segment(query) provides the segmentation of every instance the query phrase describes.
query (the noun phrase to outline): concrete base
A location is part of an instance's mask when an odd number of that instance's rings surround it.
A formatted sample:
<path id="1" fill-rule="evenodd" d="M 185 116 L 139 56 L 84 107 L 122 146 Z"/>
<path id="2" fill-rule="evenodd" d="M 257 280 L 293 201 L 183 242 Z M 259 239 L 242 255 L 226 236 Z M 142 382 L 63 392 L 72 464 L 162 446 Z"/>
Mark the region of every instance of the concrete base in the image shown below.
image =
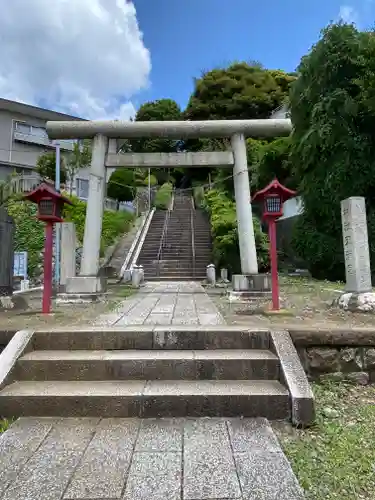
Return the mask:
<path id="1" fill-rule="evenodd" d="M 75 277 L 68 278 L 66 286 L 66 294 L 100 294 L 106 292 L 106 279 L 102 277 L 86 276 L 79 276 Z"/>
<path id="2" fill-rule="evenodd" d="M 255 275 L 232 275 L 232 281 L 233 291 L 238 292 L 244 292 L 248 291 L 253 292 L 271 292 L 271 280 L 270 275 L 266 274 L 257 274 Z"/>
<path id="3" fill-rule="evenodd" d="M 343 294 L 337 299 L 336 298 L 333 304 L 346 311 L 355 312 L 375 313 L 375 292 L 356 293 L 352 292 L 348 292 Z"/>
<path id="4" fill-rule="evenodd" d="M 230 302 L 234 302 L 238 301 L 239 302 L 257 300 L 270 300 L 272 296 L 270 291 L 251 291 L 228 291 L 228 299 Z"/>
<path id="5" fill-rule="evenodd" d="M 79 304 L 84 304 L 88 303 L 99 302 L 103 296 L 103 294 L 89 294 L 81 293 L 83 294 L 63 293 L 59 293 L 56 298 L 56 304 L 60 305 Z"/>
<path id="6" fill-rule="evenodd" d="M 0 296 L 0 311 L 15 310 L 26 310 L 28 307 L 28 303 L 24 296 L 17 295 L 13 295 L 11 296 Z"/>

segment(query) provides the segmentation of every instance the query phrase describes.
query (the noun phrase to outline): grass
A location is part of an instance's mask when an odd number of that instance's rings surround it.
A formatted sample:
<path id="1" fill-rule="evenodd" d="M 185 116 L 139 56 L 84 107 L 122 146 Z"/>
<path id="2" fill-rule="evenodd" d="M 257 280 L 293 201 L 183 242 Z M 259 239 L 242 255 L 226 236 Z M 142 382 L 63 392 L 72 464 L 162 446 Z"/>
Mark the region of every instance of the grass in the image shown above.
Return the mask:
<path id="1" fill-rule="evenodd" d="M 5 419 L 1 419 L 0 422 L 0 434 L 4 432 L 10 427 L 13 422 L 12 420 Z"/>
<path id="2" fill-rule="evenodd" d="M 375 428 L 375 388 L 370 386 L 366 387 L 356 387 L 345 384 L 327 383 L 321 385 L 313 384 L 317 407 L 317 419 L 316 424 L 313 428 L 306 430 L 296 430 L 289 427 L 277 431 L 284 450 L 290 461 L 294 471 L 306 493 L 306 499 L 323 500 L 371 500 L 375 498 L 375 448 L 374 444 Z"/>

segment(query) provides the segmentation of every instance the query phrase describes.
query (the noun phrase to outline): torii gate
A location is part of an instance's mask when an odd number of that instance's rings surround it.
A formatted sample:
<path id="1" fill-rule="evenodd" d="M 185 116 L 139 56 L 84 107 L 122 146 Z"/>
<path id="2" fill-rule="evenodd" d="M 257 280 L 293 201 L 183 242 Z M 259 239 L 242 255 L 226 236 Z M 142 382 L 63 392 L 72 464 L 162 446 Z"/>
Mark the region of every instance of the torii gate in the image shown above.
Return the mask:
<path id="1" fill-rule="evenodd" d="M 102 280 L 98 277 L 102 223 L 106 185 L 106 168 L 115 168 L 190 167 L 233 167 L 233 172 L 241 266 L 241 271 L 244 276 L 258 275 L 258 269 L 253 224 L 245 137 L 275 137 L 289 135 L 292 129 L 291 121 L 287 119 L 261 119 L 255 120 L 173 121 L 130 122 L 126 121 L 47 121 L 47 133 L 51 139 L 93 139 L 92 159 L 90 168 L 89 187 L 83 246 L 82 262 L 79 276 L 70 279 L 67 284 L 67 293 L 99 293 L 104 290 Z M 231 151 L 218 152 L 170 153 L 116 153 L 117 139 L 141 138 L 139 137 L 163 137 L 171 139 L 179 139 L 213 137 L 229 137 L 231 141 Z"/>

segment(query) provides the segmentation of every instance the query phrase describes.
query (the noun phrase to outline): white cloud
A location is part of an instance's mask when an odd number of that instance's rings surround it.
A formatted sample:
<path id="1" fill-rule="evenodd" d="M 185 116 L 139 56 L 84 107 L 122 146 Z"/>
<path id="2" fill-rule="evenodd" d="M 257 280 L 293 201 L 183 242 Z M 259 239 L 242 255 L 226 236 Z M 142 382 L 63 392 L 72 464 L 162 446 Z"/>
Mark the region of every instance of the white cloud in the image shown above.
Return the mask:
<path id="1" fill-rule="evenodd" d="M 39 105 L 89 118 L 128 118 L 135 113 L 130 98 L 140 90 L 147 87 L 151 66 L 149 51 L 145 48 L 133 4 L 122 0 L 0 0 L 0 97 L 17 100 L 31 104 Z"/>
<path id="2" fill-rule="evenodd" d="M 356 23 L 358 19 L 358 14 L 355 8 L 349 5 L 342 5 L 340 8 L 339 15 L 339 19 L 345 22 L 346 23 Z"/>

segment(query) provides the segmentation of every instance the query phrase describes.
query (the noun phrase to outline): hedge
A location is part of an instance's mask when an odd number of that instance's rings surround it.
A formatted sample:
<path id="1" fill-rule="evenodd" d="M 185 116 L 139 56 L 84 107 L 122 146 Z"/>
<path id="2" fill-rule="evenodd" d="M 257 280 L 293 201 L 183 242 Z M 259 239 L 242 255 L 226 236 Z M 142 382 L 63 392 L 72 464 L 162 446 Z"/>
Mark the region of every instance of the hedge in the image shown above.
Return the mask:
<path id="1" fill-rule="evenodd" d="M 7 203 L 8 212 L 14 219 L 16 227 L 15 236 L 15 251 L 28 251 L 28 273 L 30 277 L 35 277 L 38 267 L 41 263 L 42 253 L 44 245 L 44 224 L 40 222 L 36 219 L 36 205 L 17 199 L 9 199 Z M 118 235 L 126 232 L 130 227 L 134 217 L 130 212 L 124 211 L 115 212 L 109 211 L 104 211 L 101 244 L 101 252 L 103 253 L 106 248 L 112 244 L 114 240 Z M 64 216 L 64 220 L 74 222 L 76 226 L 76 232 L 79 243 L 82 244 L 84 231 L 86 208 L 86 203 L 73 196 L 67 196 L 72 200 L 73 205 L 66 208 Z"/>
<path id="2" fill-rule="evenodd" d="M 204 195 L 203 205 L 210 217 L 213 242 L 213 258 L 214 262 L 217 267 L 226 267 L 232 273 L 238 273 L 241 271 L 240 266 L 240 261 L 239 248 L 235 202 L 230 199 L 225 192 L 214 190 L 210 190 Z M 267 235 L 262 232 L 259 220 L 255 217 L 253 217 L 254 228 L 257 252 L 258 266 L 260 271 L 264 271 L 268 269 L 269 264 L 268 241 Z"/>
<path id="3" fill-rule="evenodd" d="M 156 193 L 154 201 L 154 204 L 157 209 L 166 210 L 170 207 L 172 196 L 173 187 L 171 183 L 164 183 L 159 189 Z"/>

